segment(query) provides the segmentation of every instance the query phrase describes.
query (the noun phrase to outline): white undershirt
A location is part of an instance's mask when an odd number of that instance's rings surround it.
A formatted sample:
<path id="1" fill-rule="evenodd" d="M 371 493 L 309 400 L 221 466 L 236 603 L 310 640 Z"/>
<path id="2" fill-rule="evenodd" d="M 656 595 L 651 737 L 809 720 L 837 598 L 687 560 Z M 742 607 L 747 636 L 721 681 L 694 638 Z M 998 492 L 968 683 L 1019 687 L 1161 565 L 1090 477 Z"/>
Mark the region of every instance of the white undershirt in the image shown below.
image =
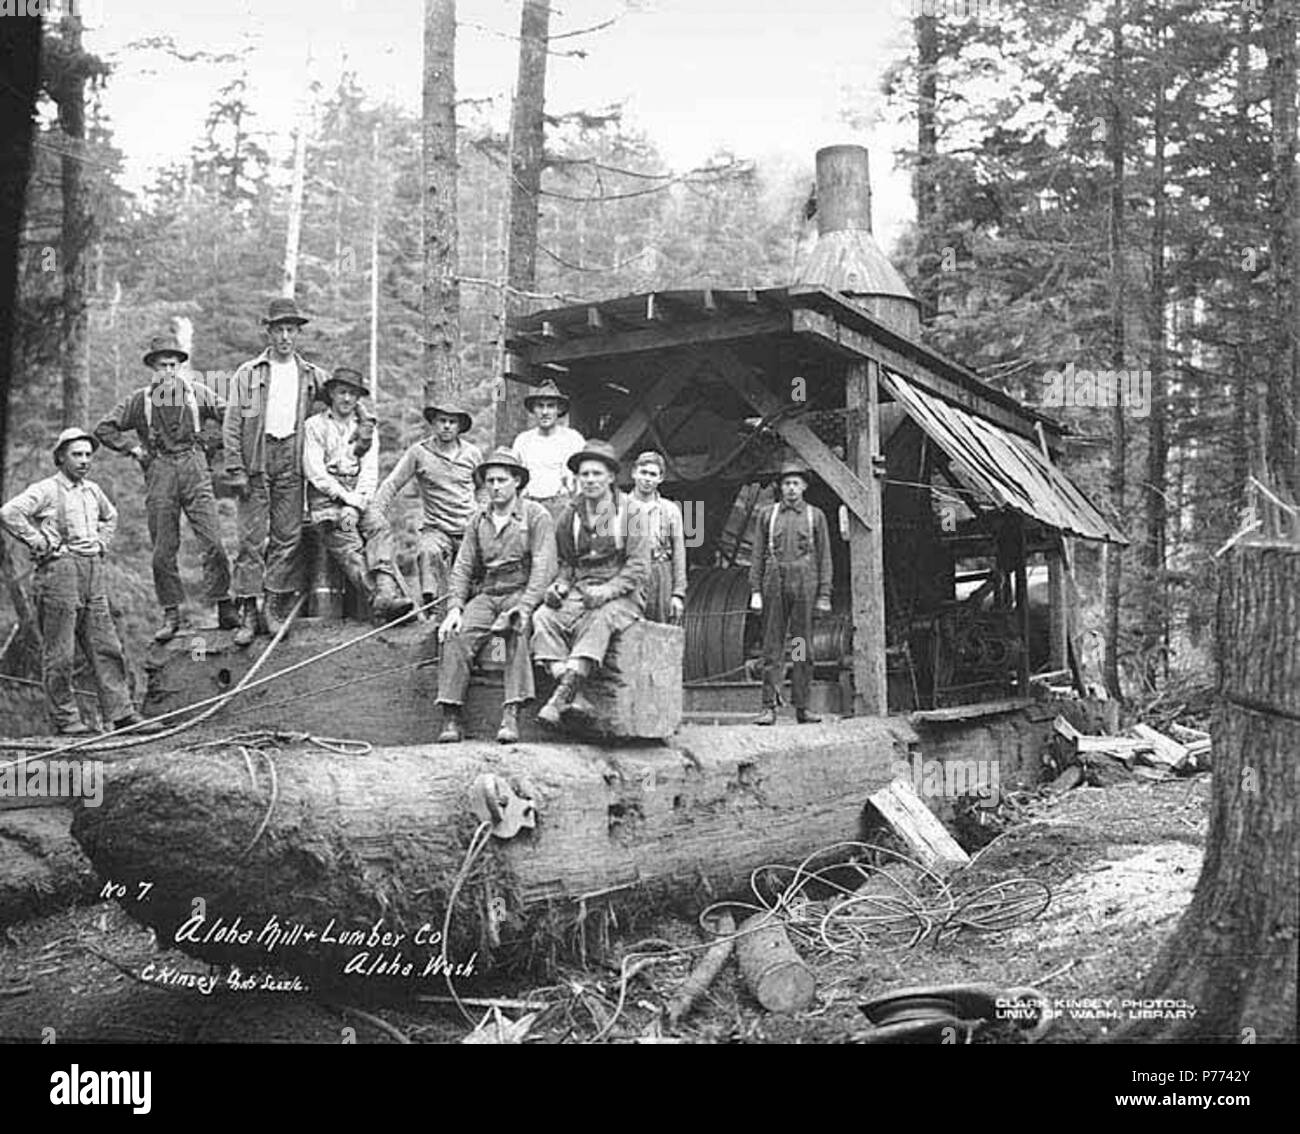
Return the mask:
<path id="1" fill-rule="evenodd" d="M 265 432 L 270 437 L 280 439 L 292 436 L 297 430 L 298 375 L 296 362 L 292 357 L 284 363 L 273 359 L 269 360 L 269 370 L 265 424 Z"/>

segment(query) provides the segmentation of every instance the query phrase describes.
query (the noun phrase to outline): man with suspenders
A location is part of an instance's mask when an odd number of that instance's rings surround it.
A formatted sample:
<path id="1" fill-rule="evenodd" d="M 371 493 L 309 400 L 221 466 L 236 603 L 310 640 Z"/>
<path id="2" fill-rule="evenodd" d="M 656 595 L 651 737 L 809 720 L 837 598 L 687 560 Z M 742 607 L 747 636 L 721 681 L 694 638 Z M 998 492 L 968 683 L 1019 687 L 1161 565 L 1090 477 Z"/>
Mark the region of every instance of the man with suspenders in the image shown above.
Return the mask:
<path id="1" fill-rule="evenodd" d="M 98 440 L 79 428 L 68 428 L 60 434 L 52 451 L 58 473 L 35 483 L 0 508 L 0 526 L 29 549 L 36 564 L 35 587 L 43 643 L 42 666 L 48 712 L 57 731 L 64 736 L 85 736 L 93 731 L 81 721 L 72 686 L 75 652 L 78 641 L 91 665 L 103 720 L 116 729 L 145 724 L 131 704 L 124 654 L 108 605 L 103 560 L 116 531 L 118 512 L 97 483 L 86 478 Z"/>
<path id="2" fill-rule="evenodd" d="M 143 361 L 153 372 L 152 385 L 138 389 L 117 404 L 95 428 L 94 435 L 106 448 L 131 456 L 139 463 L 145 478 L 147 524 L 153 548 L 152 570 L 156 595 L 163 612 L 163 623 L 153 636 L 158 643 L 169 641 L 180 630 L 179 608 L 185 597 L 177 563 L 182 512 L 186 515 L 201 550 L 206 600 L 217 606 L 219 627 L 232 630 L 238 623 L 238 614 L 230 595 L 231 564 L 223 545 L 206 449 L 219 445 L 226 405 L 213 391 L 178 372 L 189 356 L 173 336 L 154 337 Z M 134 431 L 135 444 L 125 435 Z M 213 423 L 205 435 L 204 422 Z"/>
<path id="3" fill-rule="evenodd" d="M 832 568 L 828 529 L 824 512 L 803 500 L 809 479 L 807 470 L 798 462 L 788 462 L 780 469 L 780 499 L 758 517 L 750 572 L 751 610 L 763 613 L 763 711 L 754 724 L 775 725 L 787 638 L 792 642 L 792 695 L 798 723 L 816 723 L 821 719 L 807 709 L 813 670 L 812 653 L 813 611 L 831 611 Z"/>

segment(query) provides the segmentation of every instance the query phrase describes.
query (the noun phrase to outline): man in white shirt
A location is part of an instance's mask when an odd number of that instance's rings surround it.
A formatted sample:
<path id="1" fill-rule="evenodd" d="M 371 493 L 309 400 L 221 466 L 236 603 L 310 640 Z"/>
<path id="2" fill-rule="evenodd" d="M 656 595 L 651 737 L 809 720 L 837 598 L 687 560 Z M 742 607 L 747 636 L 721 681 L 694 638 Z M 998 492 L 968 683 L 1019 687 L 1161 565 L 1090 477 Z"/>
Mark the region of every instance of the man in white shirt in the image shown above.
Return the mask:
<path id="1" fill-rule="evenodd" d="M 295 345 L 300 328 L 308 322 L 292 299 L 272 299 L 264 323 L 270 345 L 260 355 L 240 366 L 233 378 L 223 425 L 228 483 L 238 498 L 239 547 L 234 568 L 233 590 L 240 607 L 240 624 L 233 637 L 236 645 L 247 646 L 256 630 L 256 597 L 265 591 L 264 616 L 268 632 L 277 633 L 303 583 L 299 551 L 303 526 L 302 425 L 310 414 L 313 401 L 323 401 L 324 373 L 296 352 Z"/>
<path id="2" fill-rule="evenodd" d="M 378 483 L 379 447 L 374 421 L 358 417 L 359 399 L 371 393 L 362 374 L 351 368 L 337 368 L 325 385 L 325 395 L 331 407 L 309 417 L 304 427 L 303 467 L 307 485 L 307 512 L 328 556 L 337 562 L 348 582 L 370 602 L 375 598 L 366 565 L 362 537 L 359 530 L 360 519 L 374 495 Z"/>
<path id="3" fill-rule="evenodd" d="M 535 426 L 518 434 L 512 447 L 530 473 L 525 495 L 546 507 L 554 520 L 572 499 L 576 481 L 567 464 L 570 457 L 584 448 L 585 440 L 579 432 L 559 423 L 559 418 L 568 413 L 570 402 L 552 381 L 548 381 L 524 398 L 524 405 L 533 416 Z"/>

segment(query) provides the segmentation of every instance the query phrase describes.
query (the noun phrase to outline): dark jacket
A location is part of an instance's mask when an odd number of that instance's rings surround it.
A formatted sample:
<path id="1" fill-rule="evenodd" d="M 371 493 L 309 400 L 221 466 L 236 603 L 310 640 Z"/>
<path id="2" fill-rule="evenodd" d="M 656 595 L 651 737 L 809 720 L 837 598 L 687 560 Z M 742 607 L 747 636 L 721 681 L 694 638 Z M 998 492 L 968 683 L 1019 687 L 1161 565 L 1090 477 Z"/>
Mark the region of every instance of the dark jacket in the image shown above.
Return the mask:
<path id="1" fill-rule="evenodd" d="M 232 378 L 229 401 L 224 414 L 223 434 L 227 474 L 262 474 L 265 470 L 265 392 L 270 366 L 269 349 L 241 365 Z M 312 402 L 318 401 L 324 404 L 324 385 L 328 375 L 321 369 L 295 353 L 299 382 L 295 440 L 297 459 L 301 466 L 305 422 L 312 411 Z"/>

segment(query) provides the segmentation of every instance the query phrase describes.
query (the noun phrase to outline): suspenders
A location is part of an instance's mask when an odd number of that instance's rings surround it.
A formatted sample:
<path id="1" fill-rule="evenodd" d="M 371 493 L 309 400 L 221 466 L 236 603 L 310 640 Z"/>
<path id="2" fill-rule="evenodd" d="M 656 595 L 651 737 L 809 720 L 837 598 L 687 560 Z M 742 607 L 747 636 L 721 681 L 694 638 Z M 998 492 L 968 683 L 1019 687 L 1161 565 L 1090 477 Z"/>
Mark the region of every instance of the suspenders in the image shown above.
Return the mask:
<path id="1" fill-rule="evenodd" d="M 200 420 L 197 399 L 192 385 L 188 379 L 178 376 L 178 380 L 181 385 L 185 406 L 190 412 L 196 441 L 200 432 Z M 153 406 L 152 389 L 144 391 L 144 412 L 147 432 L 152 433 L 152 412 Z"/>
<path id="2" fill-rule="evenodd" d="M 777 519 L 780 508 L 780 501 L 773 505 L 769 523 L 769 549 L 773 548 Z M 814 543 L 814 527 L 811 507 L 805 504 L 805 511 L 807 522 L 810 545 Z"/>
<path id="3" fill-rule="evenodd" d="M 624 547 L 626 518 L 626 497 L 621 493 L 617 493 L 613 536 L 614 540 L 616 553 L 621 553 Z M 581 528 L 581 518 L 584 505 L 579 500 L 579 505 L 574 508 L 572 534 L 575 554 L 577 550 L 578 538 Z"/>

